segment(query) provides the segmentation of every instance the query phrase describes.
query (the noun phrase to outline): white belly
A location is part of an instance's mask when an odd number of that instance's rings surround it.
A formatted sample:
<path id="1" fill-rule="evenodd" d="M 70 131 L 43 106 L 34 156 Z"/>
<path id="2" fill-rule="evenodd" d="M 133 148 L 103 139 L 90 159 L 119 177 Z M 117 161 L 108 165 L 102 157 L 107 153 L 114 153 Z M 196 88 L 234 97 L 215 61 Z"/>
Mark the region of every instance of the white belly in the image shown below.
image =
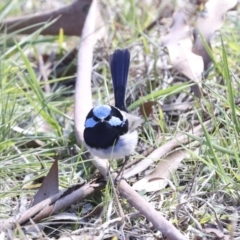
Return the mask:
<path id="1" fill-rule="evenodd" d="M 91 153 L 93 155 L 103 159 L 119 159 L 129 155 L 133 152 L 137 144 L 138 140 L 138 134 L 136 130 L 135 131 L 125 134 L 121 136 L 120 137 L 117 143 L 113 146 L 106 149 L 100 149 L 92 148 L 87 145 L 86 145 L 88 149 Z"/>

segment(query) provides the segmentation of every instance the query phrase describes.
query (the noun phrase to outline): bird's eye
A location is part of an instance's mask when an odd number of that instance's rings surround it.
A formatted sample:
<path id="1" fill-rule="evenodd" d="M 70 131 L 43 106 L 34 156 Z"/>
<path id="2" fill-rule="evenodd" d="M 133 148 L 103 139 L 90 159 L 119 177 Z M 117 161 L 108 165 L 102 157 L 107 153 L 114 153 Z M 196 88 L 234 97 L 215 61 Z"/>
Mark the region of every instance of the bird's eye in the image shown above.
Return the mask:
<path id="1" fill-rule="evenodd" d="M 109 116 L 104 119 L 105 121 L 109 121 L 111 118 L 110 114 Z"/>
<path id="2" fill-rule="evenodd" d="M 97 122 L 101 121 L 100 120 L 98 117 L 94 116 L 93 115 L 93 120 Z"/>

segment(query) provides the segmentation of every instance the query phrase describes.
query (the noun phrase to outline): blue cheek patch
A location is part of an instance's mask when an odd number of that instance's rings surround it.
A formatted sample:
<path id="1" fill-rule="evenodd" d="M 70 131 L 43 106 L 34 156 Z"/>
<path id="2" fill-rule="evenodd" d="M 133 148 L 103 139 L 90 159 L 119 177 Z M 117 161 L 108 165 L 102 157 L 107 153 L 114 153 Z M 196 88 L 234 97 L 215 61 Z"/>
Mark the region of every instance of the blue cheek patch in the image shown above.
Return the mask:
<path id="1" fill-rule="evenodd" d="M 97 123 L 93 118 L 90 118 L 86 120 L 85 123 L 85 128 L 90 128 L 94 127 Z"/>
<path id="2" fill-rule="evenodd" d="M 108 105 L 102 105 L 94 107 L 93 112 L 96 117 L 100 119 L 103 119 L 109 116 L 111 112 L 111 107 Z"/>
<path id="3" fill-rule="evenodd" d="M 108 122 L 111 126 L 121 126 L 124 122 L 119 119 L 119 118 L 112 116 Z"/>

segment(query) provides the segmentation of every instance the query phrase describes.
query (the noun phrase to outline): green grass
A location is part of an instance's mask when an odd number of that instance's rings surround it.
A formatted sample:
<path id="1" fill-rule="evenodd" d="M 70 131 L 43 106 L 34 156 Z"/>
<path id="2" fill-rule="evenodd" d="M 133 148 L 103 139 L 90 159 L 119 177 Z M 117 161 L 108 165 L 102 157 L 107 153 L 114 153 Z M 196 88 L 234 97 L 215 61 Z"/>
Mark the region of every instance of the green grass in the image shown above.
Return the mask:
<path id="1" fill-rule="evenodd" d="M 69 51 L 78 45 L 78 39 L 60 35 L 53 37 L 39 35 L 40 31 L 25 36 L 14 33 L 0 35 L 0 184 L 0 219 L 5 219 L 18 213 L 22 198 L 27 196 L 31 198 L 36 192 L 36 180 L 46 175 L 57 155 L 59 160 L 59 169 L 60 189 L 65 189 L 77 183 L 94 178 L 94 169 L 85 149 L 77 145 L 74 135 L 72 115 L 74 107 L 73 89 L 61 84 L 75 76 L 75 74 L 67 74 L 68 65 L 57 75 L 58 68 Z M 213 49 L 208 50 L 213 59 L 213 65 L 207 78 L 203 82 L 204 97 L 200 100 L 193 97 L 194 105 L 192 109 L 175 113 L 178 117 L 162 111 L 159 104 L 154 110 L 152 115 L 140 130 L 140 145 L 136 151 L 136 158 L 140 158 L 143 151 L 152 147 L 156 148 L 181 133 L 187 132 L 197 123 L 202 124 L 204 135 L 200 137 L 191 134 L 187 134 L 199 148 L 196 154 L 189 145 L 182 147 L 189 151 L 190 157 L 183 161 L 171 180 L 175 190 L 169 185 L 165 188 L 153 193 L 140 193 L 150 202 L 183 233 L 193 240 L 196 235 L 200 236 L 204 229 L 210 226 L 217 227 L 222 226 L 226 234 L 230 235 L 232 226 L 236 224 L 234 237 L 240 237 L 240 224 L 236 215 L 239 211 L 240 168 L 239 117 L 240 113 L 239 82 L 240 28 L 238 16 L 228 18 L 221 32 L 221 37 L 214 38 Z M 149 5 L 144 0 L 140 2 L 121 0 L 118 1 L 102 1 L 112 13 L 108 20 L 109 34 L 106 42 L 99 41 L 95 47 L 92 86 L 94 104 L 113 102 L 113 95 L 108 64 L 108 54 L 118 47 L 129 47 L 131 54 L 131 63 L 127 96 L 128 110 L 137 113 L 141 104 L 147 101 L 157 101 L 162 104 L 173 103 L 175 97 L 185 93 L 189 95 L 190 81 L 178 81 L 175 69 L 167 69 L 168 81 L 172 75 L 176 80 L 163 89 L 166 79 L 166 72 L 158 67 L 159 54 L 167 56 L 158 45 L 162 28 L 158 25 L 148 33 L 143 33 L 144 28 L 154 20 L 159 7 L 153 0 Z M 111 184 L 108 183 L 103 191 L 86 199 L 67 211 L 82 217 L 85 213 L 84 206 L 91 212 L 98 204 L 103 203 L 102 215 L 95 215 L 89 218 L 89 229 L 95 229 L 90 223 L 97 216 L 103 223 L 118 216 Z M 44 54 L 49 55 L 52 48 L 57 57 L 47 84 L 56 87 L 54 92 L 44 92 L 45 80 L 39 81 L 38 57 Z M 138 233 L 153 236 L 149 223 L 141 216 L 135 215 L 128 224 Z M 0 4 L 0 19 L 20 12 L 21 1 L 9 1 Z M 55 234 L 60 235 L 65 232 L 71 232 L 83 226 L 74 221 L 69 224 L 57 225 Z M 124 199 L 119 197 L 124 213 L 130 216 L 135 212 Z M 210 118 L 212 127 L 211 132 L 204 124 L 205 118 Z M 157 142 L 160 131 L 162 136 L 162 142 Z M 137 179 L 133 176 L 129 181 L 133 183 Z M 74 59 L 72 67 L 76 67 L 76 59 Z M 131 230 L 124 228 L 126 232 Z M 144 176 L 140 173 L 139 178 Z M 40 145 L 36 140 L 41 141 Z"/>

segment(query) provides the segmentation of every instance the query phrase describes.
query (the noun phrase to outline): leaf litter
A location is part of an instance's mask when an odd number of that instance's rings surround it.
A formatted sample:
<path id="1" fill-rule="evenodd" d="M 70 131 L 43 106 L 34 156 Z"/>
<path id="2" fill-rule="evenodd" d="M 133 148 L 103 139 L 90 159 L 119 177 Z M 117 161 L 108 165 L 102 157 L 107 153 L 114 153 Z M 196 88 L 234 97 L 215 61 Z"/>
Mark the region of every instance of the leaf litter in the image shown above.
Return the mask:
<path id="1" fill-rule="evenodd" d="M 199 87 L 201 84 L 201 76 L 203 72 L 203 61 L 204 59 L 204 68 L 206 60 L 203 56 L 203 60 L 192 51 L 193 43 L 191 34 L 191 30 L 186 19 L 185 13 L 176 10 L 173 17 L 173 24 L 168 35 L 161 38 L 163 45 L 168 48 L 168 53 L 174 70 L 176 70 L 185 76 L 184 81 L 193 80 Z M 171 152 L 168 159 L 166 156 L 167 162 L 163 161 L 148 175 L 138 182 L 134 183 L 133 187 L 137 188 L 138 185 L 142 188 L 138 189 L 147 188 L 150 190 L 149 184 L 153 183 L 153 187 L 152 191 L 157 191 L 166 187 L 166 184 L 171 184 L 169 179 L 178 168 L 181 161 L 185 158 L 187 154 L 184 150 L 181 149 L 175 150 L 175 154 Z M 231 8 L 234 1 L 230 3 L 225 7 L 222 8 L 213 16 L 219 19 L 213 27 L 211 34 L 203 35 L 207 40 L 208 42 L 213 33 L 221 26 L 224 13 Z M 168 147 L 161 154 L 156 157 L 156 160 L 162 158 L 166 153 L 166 155 L 178 146 L 188 143 L 188 141 L 173 142 L 180 136 L 172 136 L 174 137 L 164 144 Z M 155 114 L 152 108 L 155 105 L 156 99 L 145 106 L 145 109 L 141 111 L 147 113 L 146 116 L 150 117 Z M 136 165 L 131 168 L 134 168 L 135 172 L 125 176 L 127 178 L 144 170 L 143 168 L 138 169 Z M 215 233 L 219 238 L 222 237 L 218 230 L 214 231 L 206 227 L 206 233 Z M 164 148 L 155 148 L 152 153 L 157 152 L 161 152 Z M 195 95 L 199 97 L 199 92 L 193 89 L 192 89 Z M 147 180 L 148 183 L 142 184 L 141 180 Z M 205 6 L 207 11 L 209 5 L 206 2 Z M 114 231 L 108 236 L 114 236 Z M 119 218 L 115 218 L 117 223 L 119 222 Z M 154 163 L 150 161 L 152 164 L 148 164 L 147 168 Z M 86 101 L 86 103 L 91 104 L 91 101 Z M 109 167 L 103 166 L 103 170 Z M 199 45 L 203 48 L 203 43 Z M 201 54 L 206 56 L 206 50 L 205 53 Z M 159 180 L 161 183 L 163 185 L 159 185 Z M 208 2 L 214 3 L 213 0 Z M 164 109 L 164 105 L 163 103 L 162 109 Z M 48 180 L 48 184 L 52 182 Z M 179 208 L 181 212 L 181 204 Z M 188 216 L 192 216 L 192 212 L 191 214 Z M 114 218 L 112 223 L 114 224 Z M 118 236 L 121 236 L 120 232 Z M 195 222 L 198 227 L 196 220 Z M 208 61 L 210 61 L 208 56 Z M 134 45 L 133 50 L 134 52 Z"/>

